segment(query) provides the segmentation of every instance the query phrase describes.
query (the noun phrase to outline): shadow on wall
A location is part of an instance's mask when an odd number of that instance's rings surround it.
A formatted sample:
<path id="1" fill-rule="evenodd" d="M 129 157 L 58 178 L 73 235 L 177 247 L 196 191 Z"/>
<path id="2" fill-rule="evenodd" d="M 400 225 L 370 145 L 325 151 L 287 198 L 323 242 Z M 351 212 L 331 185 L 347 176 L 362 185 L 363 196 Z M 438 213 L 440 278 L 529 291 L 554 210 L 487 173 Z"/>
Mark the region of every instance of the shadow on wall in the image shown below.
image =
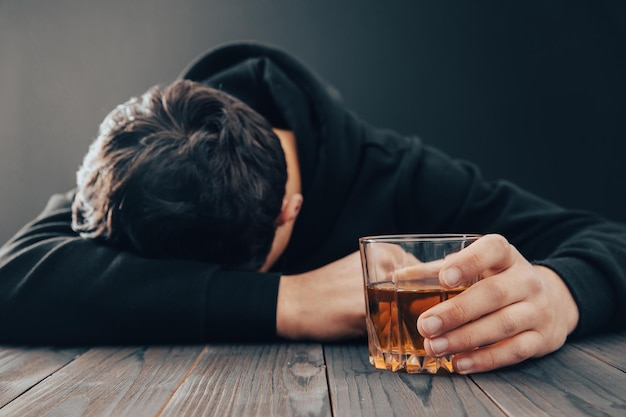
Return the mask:
<path id="1" fill-rule="evenodd" d="M 626 4 L 619 1 L 566 1 L 479 5 L 461 2 L 454 5 L 424 1 L 359 1 L 227 2 L 187 0 L 155 6 L 146 0 L 129 3 L 119 0 L 106 2 L 58 0 L 33 6 L 31 2 L 8 1 L 0 2 L 0 196 L 0 241 L 4 241 L 41 210 L 50 194 L 72 188 L 75 172 L 104 115 L 118 103 L 154 84 L 170 82 L 188 61 L 207 48 L 229 40 L 252 39 L 276 44 L 295 54 L 335 85 L 358 114 L 373 124 L 415 134 L 452 155 L 478 162 L 487 178 L 506 177 L 536 193 L 571 207 L 593 210 L 615 220 L 626 221 L 626 203 L 624 195 L 626 118 Z"/>

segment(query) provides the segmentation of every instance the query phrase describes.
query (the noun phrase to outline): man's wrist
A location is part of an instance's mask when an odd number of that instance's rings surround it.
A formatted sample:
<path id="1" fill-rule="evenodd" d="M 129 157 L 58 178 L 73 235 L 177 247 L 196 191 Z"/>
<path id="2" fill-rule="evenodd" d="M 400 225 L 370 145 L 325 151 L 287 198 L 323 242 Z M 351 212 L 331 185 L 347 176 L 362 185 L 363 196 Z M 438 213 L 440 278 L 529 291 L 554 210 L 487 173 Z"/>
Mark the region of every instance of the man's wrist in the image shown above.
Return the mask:
<path id="1" fill-rule="evenodd" d="M 533 265 L 534 269 L 542 276 L 549 286 L 549 290 L 555 292 L 557 296 L 552 299 L 560 300 L 561 311 L 563 312 L 562 316 L 565 320 L 566 329 L 568 335 L 574 331 L 579 321 L 579 309 L 569 289 L 561 277 L 551 268 L 541 265 Z"/>
<path id="2" fill-rule="evenodd" d="M 299 276 L 293 275 L 282 275 L 279 282 L 277 301 L 276 314 L 276 332 L 279 337 L 291 339 L 297 339 L 300 333 L 297 325 L 298 307 L 298 298 Z"/>

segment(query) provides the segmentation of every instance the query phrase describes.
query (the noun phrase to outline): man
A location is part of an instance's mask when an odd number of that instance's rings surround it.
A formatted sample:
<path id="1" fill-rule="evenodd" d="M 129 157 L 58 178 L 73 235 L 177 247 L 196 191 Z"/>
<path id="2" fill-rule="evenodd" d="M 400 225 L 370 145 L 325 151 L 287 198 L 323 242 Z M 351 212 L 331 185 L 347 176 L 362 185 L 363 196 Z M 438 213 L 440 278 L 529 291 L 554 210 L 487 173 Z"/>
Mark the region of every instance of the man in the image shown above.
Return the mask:
<path id="1" fill-rule="evenodd" d="M 268 341 L 276 338 L 334 340 L 364 335 L 364 306 L 360 259 L 357 252 L 357 237 L 382 233 L 473 232 L 487 235 L 461 253 L 448 257 L 439 278 L 451 287 L 479 273 L 486 278 L 461 295 L 422 314 L 417 324 L 432 355 L 462 352 L 455 357 L 454 367 L 461 373 L 486 371 L 553 352 L 569 337 L 624 327 L 625 306 L 617 301 L 626 294 L 626 228 L 587 213 L 571 212 L 529 194 L 506 182 L 486 182 L 471 164 L 454 161 L 416 139 L 369 127 L 343 106 L 336 92 L 292 57 L 272 47 L 249 43 L 228 45 L 206 53 L 183 73 L 183 78 L 213 87 L 246 103 L 269 122 L 284 153 L 287 175 L 282 202 L 273 206 L 275 235 L 258 273 L 239 260 L 224 266 L 213 258 L 176 259 L 180 253 L 144 251 L 127 236 L 107 244 L 78 236 L 71 226 L 71 203 L 76 202 L 76 228 L 89 218 L 89 205 L 98 198 L 67 195 L 53 198 L 43 214 L 8 243 L 0 254 L 1 316 L 17 318 L 12 322 L 3 321 L 2 342 L 20 343 L 174 343 L 216 341 Z M 136 115 L 129 113 L 126 122 L 131 132 Z M 268 145 L 273 149 L 271 134 L 262 134 Z M 117 206 L 122 213 L 126 199 L 122 198 Z M 165 110 L 177 103 L 161 102 Z M 276 166 L 282 165 L 282 158 L 276 156 Z M 87 236 L 97 229 L 86 227 Z M 267 133 L 269 125 L 258 124 Z"/>

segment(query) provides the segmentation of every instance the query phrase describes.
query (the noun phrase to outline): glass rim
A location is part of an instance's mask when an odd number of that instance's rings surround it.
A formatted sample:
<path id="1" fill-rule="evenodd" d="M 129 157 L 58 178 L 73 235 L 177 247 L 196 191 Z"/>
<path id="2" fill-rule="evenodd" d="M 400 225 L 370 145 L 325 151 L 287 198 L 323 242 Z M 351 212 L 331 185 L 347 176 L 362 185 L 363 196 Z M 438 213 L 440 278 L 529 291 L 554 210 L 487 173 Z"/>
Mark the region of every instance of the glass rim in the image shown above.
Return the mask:
<path id="1" fill-rule="evenodd" d="M 359 243 L 389 243 L 412 242 L 443 242 L 460 241 L 472 239 L 476 239 L 482 236 L 481 234 L 465 233 L 444 233 L 442 234 L 398 234 L 374 235 L 366 236 L 359 238 Z"/>

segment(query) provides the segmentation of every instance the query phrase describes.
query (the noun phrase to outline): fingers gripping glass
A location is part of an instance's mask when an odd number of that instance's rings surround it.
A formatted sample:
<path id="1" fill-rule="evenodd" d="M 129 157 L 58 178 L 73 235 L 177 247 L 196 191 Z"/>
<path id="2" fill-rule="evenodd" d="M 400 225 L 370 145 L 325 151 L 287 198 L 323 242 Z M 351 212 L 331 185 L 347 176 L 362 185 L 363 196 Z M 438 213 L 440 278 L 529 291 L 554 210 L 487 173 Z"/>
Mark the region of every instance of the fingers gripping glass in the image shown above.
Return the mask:
<path id="1" fill-rule="evenodd" d="M 437 304 L 455 296 L 477 281 L 479 277 L 461 286 L 450 289 L 440 285 L 438 275 L 447 255 L 458 252 L 478 239 L 480 235 L 452 234 L 444 235 L 392 235 L 363 237 L 359 241 L 366 295 L 368 343 L 370 361 L 376 368 L 394 371 L 404 370 L 409 373 L 435 373 L 442 369 L 453 372 L 452 355 L 440 358 L 430 357 L 424 349 L 424 340 L 417 330 L 417 320 L 420 314 Z"/>

